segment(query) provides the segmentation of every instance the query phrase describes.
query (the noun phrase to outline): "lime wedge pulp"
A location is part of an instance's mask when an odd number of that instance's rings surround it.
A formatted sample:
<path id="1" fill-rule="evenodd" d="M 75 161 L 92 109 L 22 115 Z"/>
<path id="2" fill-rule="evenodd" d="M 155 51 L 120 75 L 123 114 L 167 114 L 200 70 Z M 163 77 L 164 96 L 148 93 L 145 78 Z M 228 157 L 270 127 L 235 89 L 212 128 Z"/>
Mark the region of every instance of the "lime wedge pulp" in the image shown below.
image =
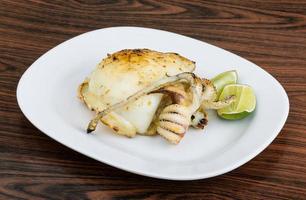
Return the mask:
<path id="1" fill-rule="evenodd" d="M 211 80 L 215 87 L 217 91 L 218 96 L 220 95 L 224 87 L 229 84 L 236 84 L 237 82 L 238 76 L 236 70 L 230 70 L 232 71 L 227 71 L 222 73 L 218 75 L 212 79 Z"/>
<path id="2" fill-rule="evenodd" d="M 256 104 L 256 98 L 253 90 L 250 86 L 246 85 L 238 84 L 229 84 L 231 85 L 226 85 L 223 89 L 219 97 L 219 100 L 222 100 L 228 97 L 233 95 L 236 97 L 234 102 L 228 106 L 224 108 L 217 110 L 218 115 L 222 118 L 232 120 L 242 119 L 250 114 L 255 110 Z"/>

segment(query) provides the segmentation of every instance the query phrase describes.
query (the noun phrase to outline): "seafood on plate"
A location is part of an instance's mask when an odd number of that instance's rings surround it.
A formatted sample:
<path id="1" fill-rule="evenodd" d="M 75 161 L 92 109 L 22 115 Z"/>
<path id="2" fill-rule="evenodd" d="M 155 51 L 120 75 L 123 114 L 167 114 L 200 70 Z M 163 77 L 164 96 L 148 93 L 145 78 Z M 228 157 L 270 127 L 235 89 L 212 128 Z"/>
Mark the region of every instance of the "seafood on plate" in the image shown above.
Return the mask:
<path id="1" fill-rule="evenodd" d="M 89 109 L 95 111 L 96 115 L 90 122 L 86 131 L 89 133 L 95 130 L 97 125 L 100 121 L 107 126 L 114 130 L 115 133 L 133 138 L 136 134 L 149 135 L 154 135 L 158 134 L 174 144 L 179 143 L 190 126 L 201 129 L 205 127 L 208 121 L 206 109 L 219 109 L 230 105 L 234 100 L 236 96 L 231 96 L 221 101 L 217 101 L 217 93 L 215 88 L 211 81 L 207 79 L 199 77 L 193 73 L 195 66 L 194 62 L 176 53 L 164 53 L 146 49 L 126 49 L 109 55 L 98 64 L 96 68 L 84 81 L 79 87 L 78 94 L 79 98 L 86 104 Z"/>

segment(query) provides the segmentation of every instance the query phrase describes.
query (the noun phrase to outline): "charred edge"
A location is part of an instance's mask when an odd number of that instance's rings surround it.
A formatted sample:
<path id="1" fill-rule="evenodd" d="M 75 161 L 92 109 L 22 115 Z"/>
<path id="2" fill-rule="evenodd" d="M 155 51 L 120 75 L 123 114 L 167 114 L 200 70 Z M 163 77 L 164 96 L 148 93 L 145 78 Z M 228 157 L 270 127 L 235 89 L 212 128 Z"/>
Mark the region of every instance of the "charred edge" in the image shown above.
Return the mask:
<path id="1" fill-rule="evenodd" d="M 132 52 L 135 53 L 142 53 L 144 51 L 141 49 L 133 49 Z M 145 49 L 144 48 L 144 50 L 145 50 Z"/>
<path id="2" fill-rule="evenodd" d="M 203 118 L 197 123 L 196 127 L 201 129 L 205 129 L 204 128 L 207 124 L 208 120 L 204 118 Z"/>
<path id="3" fill-rule="evenodd" d="M 200 129 L 204 129 L 205 126 L 200 124 L 199 123 L 196 127 Z"/>
<path id="4" fill-rule="evenodd" d="M 202 84 L 202 94 L 204 92 L 206 88 L 204 84 Z"/>
<path id="5" fill-rule="evenodd" d="M 208 120 L 204 118 L 202 118 L 199 122 L 201 123 L 199 124 L 206 126 L 208 122 Z"/>
<path id="6" fill-rule="evenodd" d="M 87 133 L 89 133 L 93 132 L 96 128 L 99 118 L 97 121 L 97 119 L 93 119 L 95 120 L 92 120 L 89 124 L 87 128 Z"/>
<path id="7" fill-rule="evenodd" d="M 168 141 L 172 144 L 178 144 L 180 141 L 182 137 L 183 136 L 179 136 L 180 138 L 178 141 L 174 140 L 176 141 L 172 141 L 168 138 L 161 134 L 157 131 L 158 134 Z"/>
<path id="8" fill-rule="evenodd" d="M 171 130 L 166 127 L 161 126 L 159 127 L 170 132 L 181 137 L 183 137 L 185 133 L 186 132 L 181 133 L 178 133 Z"/>
<path id="9" fill-rule="evenodd" d="M 205 85 L 211 85 L 212 84 L 213 85 L 211 81 L 207 79 L 203 78 L 202 80 Z"/>
<path id="10" fill-rule="evenodd" d="M 94 131 L 94 129 L 88 128 L 87 127 L 87 132 L 86 130 L 87 134 L 89 134 Z"/>

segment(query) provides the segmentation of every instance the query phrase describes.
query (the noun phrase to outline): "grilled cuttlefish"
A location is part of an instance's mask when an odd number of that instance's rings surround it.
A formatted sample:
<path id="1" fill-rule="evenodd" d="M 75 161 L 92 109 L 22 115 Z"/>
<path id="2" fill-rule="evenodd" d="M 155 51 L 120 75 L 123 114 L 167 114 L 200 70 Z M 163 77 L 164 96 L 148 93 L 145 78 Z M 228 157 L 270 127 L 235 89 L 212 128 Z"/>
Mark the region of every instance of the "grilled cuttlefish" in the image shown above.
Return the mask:
<path id="1" fill-rule="evenodd" d="M 163 53 L 146 49 L 127 49 L 109 55 L 99 63 L 95 70 L 90 75 L 79 87 L 78 95 L 88 108 L 96 112 L 96 116 L 89 124 L 87 132 L 94 131 L 99 121 L 112 129 L 118 134 L 132 137 L 137 134 L 148 135 L 158 134 L 175 144 L 179 143 L 190 125 L 196 128 L 204 128 L 207 122 L 207 115 L 204 109 L 217 109 L 228 105 L 235 99 L 231 97 L 221 102 L 216 101 L 216 90 L 209 80 L 200 78 L 193 73 L 195 66 L 194 62 L 175 53 Z"/>

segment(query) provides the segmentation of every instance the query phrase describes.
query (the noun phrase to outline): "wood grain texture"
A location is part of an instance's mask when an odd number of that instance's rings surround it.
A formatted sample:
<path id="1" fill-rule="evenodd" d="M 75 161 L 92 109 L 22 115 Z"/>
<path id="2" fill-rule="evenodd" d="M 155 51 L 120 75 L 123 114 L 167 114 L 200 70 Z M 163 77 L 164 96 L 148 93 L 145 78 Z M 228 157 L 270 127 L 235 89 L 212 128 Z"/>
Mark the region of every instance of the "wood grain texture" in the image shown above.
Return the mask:
<path id="1" fill-rule="evenodd" d="M 120 1 L 67 0 L 42 1 L 38 0 L 22 1 L 0 0 L 0 199 L 167 199 L 306 199 L 306 0 L 233 1 L 154 1 L 150 0 Z M 76 35 L 99 28 L 122 25 L 141 26 L 162 29 L 179 33 L 222 47 L 250 60 L 261 66 L 279 80 L 288 93 L 291 105 L 290 112 L 286 125 L 273 143 L 256 158 L 239 168 L 224 175 L 204 180 L 183 182 L 159 180 L 131 174 L 92 160 L 69 149 L 46 136 L 29 123 L 18 107 L 15 94 L 18 81 L 24 71 L 41 55 L 54 46 Z"/>

